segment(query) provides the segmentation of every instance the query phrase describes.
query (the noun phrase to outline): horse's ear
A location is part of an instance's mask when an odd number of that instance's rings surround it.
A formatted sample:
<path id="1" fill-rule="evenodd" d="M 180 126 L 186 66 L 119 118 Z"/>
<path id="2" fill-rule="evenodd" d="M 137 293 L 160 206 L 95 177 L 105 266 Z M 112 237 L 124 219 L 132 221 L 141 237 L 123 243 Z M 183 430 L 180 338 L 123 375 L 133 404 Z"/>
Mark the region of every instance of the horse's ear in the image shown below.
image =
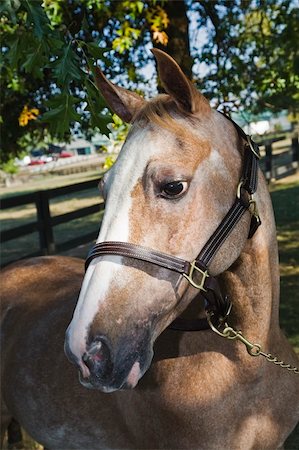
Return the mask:
<path id="1" fill-rule="evenodd" d="M 135 115 L 145 103 L 145 100 L 137 94 L 121 87 L 116 86 L 106 78 L 100 69 L 97 66 L 95 69 L 95 78 L 96 84 L 101 93 L 105 99 L 108 105 L 123 121 L 128 123 L 131 122 Z"/>
<path id="2" fill-rule="evenodd" d="M 166 53 L 158 49 L 155 48 L 151 50 L 157 60 L 158 68 L 158 72 L 163 86 L 165 90 L 175 101 L 180 108 L 189 113 L 206 112 L 210 112 L 211 109 L 208 101 L 195 87 L 192 83 L 185 75 L 175 60 Z"/>

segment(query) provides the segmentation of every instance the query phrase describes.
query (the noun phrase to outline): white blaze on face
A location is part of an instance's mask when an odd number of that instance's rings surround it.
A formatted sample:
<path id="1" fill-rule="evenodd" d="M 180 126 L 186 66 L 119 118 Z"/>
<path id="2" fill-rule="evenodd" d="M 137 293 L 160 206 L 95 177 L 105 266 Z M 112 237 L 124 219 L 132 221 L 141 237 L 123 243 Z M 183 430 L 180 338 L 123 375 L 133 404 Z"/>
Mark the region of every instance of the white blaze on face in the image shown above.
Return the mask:
<path id="1" fill-rule="evenodd" d="M 122 149 L 117 161 L 112 169 L 107 181 L 108 192 L 104 217 L 97 243 L 107 241 L 115 241 L 128 242 L 129 231 L 129 214 L 131 206 L 131 193 L 134 187 L 143 174 L 149 159 L 163 149 L 163 145 L 156 140 L 149 139 L 149 130 L 146 128 L 131 135 L 127 140 Z M 107 256 L 100 260 L 94 259 L 91 263 L 85 275 L 77 305 L 68 331 L 69 345 L 71 352 L 80 359 L 85 351 L 86 340 L 89 327 L 95 316 L 100 310 L 101 305 L 109 292 L 112 280 L 118 279 L 125 283 L 125 271 L 121 264 L 121 257 L 113 256 L 113 261 Z M 120 270 L 124 273 L 119 274 Z"/>

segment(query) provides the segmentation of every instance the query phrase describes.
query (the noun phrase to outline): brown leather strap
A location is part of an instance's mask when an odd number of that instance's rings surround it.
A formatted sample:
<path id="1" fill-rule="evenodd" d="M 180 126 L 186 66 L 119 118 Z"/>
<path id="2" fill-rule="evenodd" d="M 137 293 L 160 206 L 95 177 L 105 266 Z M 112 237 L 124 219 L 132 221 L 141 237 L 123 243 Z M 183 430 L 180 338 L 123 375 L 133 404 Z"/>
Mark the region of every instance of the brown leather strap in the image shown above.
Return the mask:
<path id="1" fill-rule="evenodd" d="M 95 244 L 88 256 L 85 265 L 86 269 L 94 258 L 105 255 L 117 255 L 131 258 L 151 263 L 182 274 L 188 274 L 190 269 L 190 263 L 177 257 L 160 252 L 152 250 L 148 248 L 124 242 L 107 241 L 101 243 Z"/>
<path id="2" fill-rule="evenodd" d="M 193 319 L 186 319 L 179 317 L 178 317 L 170 324 L 168 328 L 172 330 L 179 331 L 197 331 L 210 330 L 210 326 L 207 320 L 208 319 L 203 318 Z"/>
<path id="3" fill-rule="evenodd" d="M 238 198 L 236 198 L 235 202 L 210 238 L 204 246 L 195 261 L 200 261 L 207 266 L 211 263 L 212 259 L 243 215 L 247 211 L 249 207 L 249 203 L 245 204 L 243 201 Z"/>

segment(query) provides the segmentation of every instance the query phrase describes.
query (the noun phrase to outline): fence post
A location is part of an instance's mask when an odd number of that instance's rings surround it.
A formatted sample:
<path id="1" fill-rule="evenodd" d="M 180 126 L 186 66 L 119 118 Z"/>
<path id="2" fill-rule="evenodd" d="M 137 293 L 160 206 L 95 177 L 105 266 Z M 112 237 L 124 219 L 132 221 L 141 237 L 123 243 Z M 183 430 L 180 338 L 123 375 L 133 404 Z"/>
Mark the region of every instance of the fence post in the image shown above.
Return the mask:
<path id="1" fill-rule="evenodd" d="M 42 254 L 46 255 L 55 254 L 55 245 L 52 226 L 51 219 L 49 203 L 49 197 L 47 191 L 38 191 L 37 194 L 37 199 L 36 204 L 37 210 L 37 214 L 39 225 L 39 232 L 40 246 Z"/>
<path id="2" fill-rule="evenodd" d="M 299 149 L 298 134 L 296 133 L 292 138 L 292 160 L 294 164 L 295 162 L 295 166 L 296 170 L 298 168 L 299 156 Z"/>
<path id="3" fill-rule="evenodd" d="M 265 176 L 268 183 L 269 184 L 271 180 L 272 176 L 272 143 L 270 142 L 266 142 L 265 147 Z"/>

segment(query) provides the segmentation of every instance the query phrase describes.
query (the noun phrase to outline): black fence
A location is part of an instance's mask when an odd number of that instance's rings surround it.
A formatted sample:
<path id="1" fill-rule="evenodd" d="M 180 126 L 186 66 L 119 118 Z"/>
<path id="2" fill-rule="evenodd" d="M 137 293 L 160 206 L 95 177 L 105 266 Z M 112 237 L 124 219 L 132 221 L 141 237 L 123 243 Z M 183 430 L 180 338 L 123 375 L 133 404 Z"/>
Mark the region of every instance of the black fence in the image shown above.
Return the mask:
<path id="1" fill-rule="evenodd" d="M 50 200 L 57 197 L 75 193 L 93 188 L 96 189 L 99 180 L 91 180 L 72 185 L 21 195 L 6 198 L 1 200 L 1 210 L 3 210 L 30 204 L 34 204 L 36 208 L 36 212 L 37 220 L 29 223 L 6 230 L 1 231 L 0 236 L 1 243 L 7 242 L 38 231 L 39 241 L 39 249 L 23 257 L 29 257 L 43 255 L 49 255 L 68 250 L 85 243 L 91 242 L 96 236 L 96 230 L 92 232 L 68 240 L 59 244 L 55 243 L 53 228 L 58 225 L 99 212 L 104 210 L 104 202 L 102 202 L 63 214 L 51 216 L 50 209 Z"/>
<path id="2" fill-rule="evenodd" d="M 291 146 L 289 145 L 280 148 L 274 152 L 273 147 L 274 143 L 285 140 L 285 136 L 282 136 L 271 139 L 265 139 L 259 142 L 259 145 L 263 156 L 260 162 L 261 169 L 262 169 L 268 182 L 286 177 L 287 176 L 296 172 L 298 168 L 299 154 L 298 134 L 294 134 L 291 140 Z"/>

